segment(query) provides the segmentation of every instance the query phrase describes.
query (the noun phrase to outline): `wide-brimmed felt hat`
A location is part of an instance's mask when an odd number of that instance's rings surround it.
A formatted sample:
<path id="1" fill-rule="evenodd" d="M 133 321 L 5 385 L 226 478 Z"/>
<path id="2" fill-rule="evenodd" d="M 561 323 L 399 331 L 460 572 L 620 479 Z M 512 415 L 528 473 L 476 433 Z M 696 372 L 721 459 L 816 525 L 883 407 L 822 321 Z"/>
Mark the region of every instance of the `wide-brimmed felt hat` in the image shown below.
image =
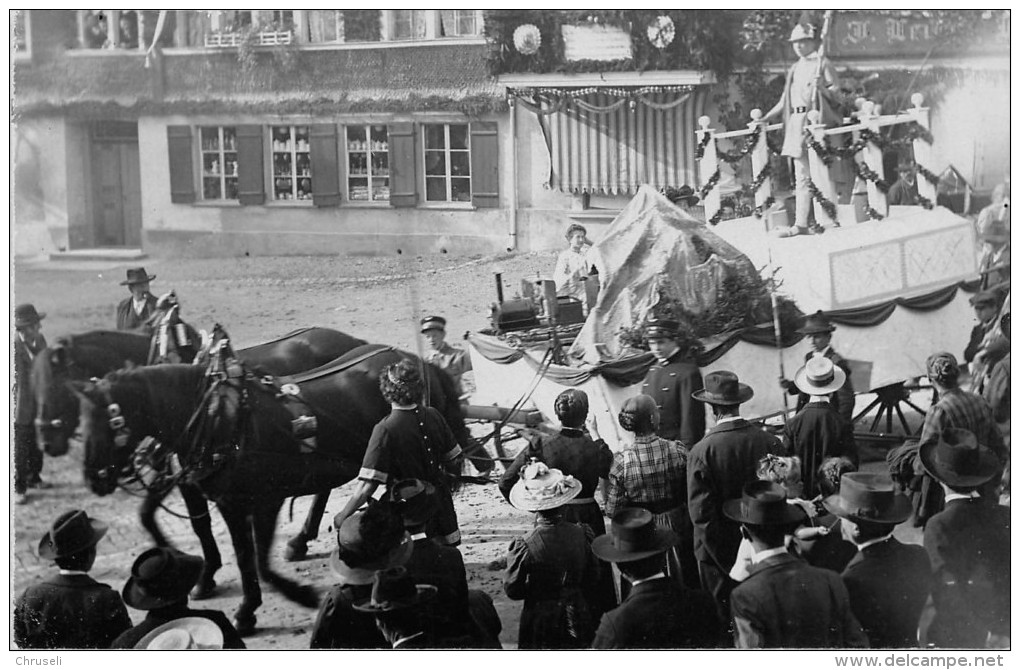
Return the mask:
<path id="1" fill-rule="evenodd" d="M 405 527 L 423 526 L 434 515 L 438 508 L 435 493 L 435 487 L 430 483 L 417 479 L 405 479 L 392 486 L 389 495 L 390 499 L 400 514 Z"/>
<path id="2" fill-rule="evenodd" d="M 978 235 L 979 240 L 992 243 L 1005 243 L 1010 241 L 1010 231 L 1008 230 L 1005 222 L 1001 220 L 993 220 Z"/>
<path id="3" fill-rule="evenodd" d="M 814 356 L 809 360 L 796 372 L 794 380 L 799 390 L 808 395 L 825 395 L 835 392 L 843 386 L 846 380 L 846 373 L 825 356 Z"/>
<path id="4" fill-rule="evenodd" d="M 685 184 L 678 188 L 669 186 L 662 189 L 661 193 L 674 204 L 685 200 L 689 207 L 697 204 L 700 200 L 691 186 Z"/>
<path id="5" fill-rule="evenodd" d="M 370 598 L 355 602 L 352 606 L 357 611 L 374 614 L 390 612 L 416 606 L 431 600 L 436 596 L 438 590 L 436 586 L 425 584 L 416 584 L 404 567 L 396 567 L 378 571 L 374 574 L 372 593 Z"/>
<path id="6" fill-rule="evenodd" d="M 135 609 L 148 610 L 160 608 L 187 599 L 189 593 L 200 577 L 204 562 L 201 557 L 190 555 L 172 548 L 157 547 L 147 550 L 139 555 L 132 566 L 130 576 L 124 586 L 122 593 L 124 602 Z"/>
<path id="7" fill-rule="evenodd" d="M 547 467 L 545 463 L 532 459 L 531 463 L 522 468 L 520 478 L 510 491 L 509 501 L 514 507 L 523 511 L 535 512 L 557 508 L 578 496 L 582 488 L 581 483 L 569 475 L 565 476 L 561 470 Z"/>
<path id="8" fill-rule="evenodd" d="M 818 40 L 815 27 L 810 24 L 802 24 L 798 23 L 793 29 L 788 40 L 790 42 L 794 42 L 804 40 Z"/>
<path id="9" fill-rule="evenodd" d="M 414 550 L 410 536 L 404 529 L 404 522 L 395 514 L 380 507 L 355 513 L 340 523 L 334 522 L 337 532 L 337 548 L 330 554 L 329 566 L 344 584 L 358 585 L 371 584 L 376 571 L 405 564 Z M 378 507 L 384 503 L 369 503 Z"/>
<path id="10" fill-rule="evenodd" d="M 54 559 L 70 556 L 96 545 L 108 530 L 107 524 L 92 518 L 83 510 L 78 509 L 65 512 L 58 516 L 49 529 L 39 542 L 38 551 L 41 558 Z"/>
<path id="11" fill-rule="evenodd" d="M 779 484 L 759 480 L 746 484 L 743 489 L 741 498 L 724 501 L 723 512 L 726 517 L 739 523 L 758 526 L 784 526 L 803 522 L 808 518 L 801 506 L 788 504 L 785 491 Z"/>
<path id="12" fill-rule="evenodd" d="M 976 487 L 989 481 L 999 472 L 1001 465 L 998 459 L 990 449 L 978 443 L 976 436 L 971 431 L 960 428 L 945 428 L 939 435 L 937 440 L 931 440 L 919 447 L 919 455 L 922 466 L 929 475 L 951 487 L 960 488 Z"/>
<path id="13" fill-rule="evenodd" d="M 209 619 L 202 617 L 185 617 L 172 620 L 155 628 L 138 641 L 133 649 L 140 650 L 160 650 L 164 651 L 197 649 L 198 650 L 222 649 L 224 642 L 223 633 L 219 626 Z"/>
<path id="14" fill-rule="evenodd" d="M 999 294 L 993 290 L 986 290 L 975 293 L 969 300 L 970 304 L 974 307 L 989 305 L 992 306 L 997 306 L 999 301 Z"/>
<path id="15" fill-rule="evenodd" d="M 24 327 L 38 323 L 46 316 L 46 313 L 37 312 L 35 306 L 30 303 L 24 303 L 16 306 L 14 314 L 14 325 L 17 330 Z"/>
<path id="16" fill-rule="evenodd" d="M 822 504 L 832 514 L 855 522 L 859 521 L 895 525 L 907 520 L 913 512 L 910 499 L 898 491 L 896 486 L 888 474 L 878 473 L 853 472 L 843 474 L 840 480 L 839 492 L 824 499 Z"/>
<path id="17" fill-rule="evenodd" d="M 440 316 L 426 316 L 421 321 L 421 333 L 425 333 L 426 331 L 435 329 L 436 330 L 445 331 L 446 319 Z"/>
<path id="18" fill-rule="evenodd" d="M 823 312 L 819 310 L 815 313 L 806 317 L 803 325 L 794 332 L 806 335 L 825 333 L 831 333 L 836 329 L 825 316 Z"/>
<path id="19" fill-rule="evenodd" d="M 732 372 L 722 370 L 708 373 L 704 377 L 704 388 L 692 393 L 692 397 L 697 400 L 715 405 L 729 406 L 742 404 L 754 396 L 754 390 L 748 385 L 740 382 L 736 374 Z"/>
<path id="20" fill-rule="evenodd" d="M 644 334 L 646 338 L 678 338 L 680 327 L 679 321 L 673 319 L 665 318 L 652 317 L 644 324 Z"/>
<path id="21" fill-rule="evenodd" d="M 156 278 L 156 275 L 149 275 L 143 267 L 139 267 L 135 268 L 130 268 L 126 270 L 126 280 L 120 282 L 120 285 L 127 285 L 150 282 Z"/>
<path id="22" fill-rule="evenodd" d="M 665 552 L 671 547 L 679 543 L 680 537 L 672 530 L 656 527 L 654 517 L 651 512 L 642 508 L 623 508 L 616 513 L 612 519 L 609 533 L 595 538 L 592 544 L 592 550 L 598 558 L 607 562 L 616 563 L 635 561 Z"/>

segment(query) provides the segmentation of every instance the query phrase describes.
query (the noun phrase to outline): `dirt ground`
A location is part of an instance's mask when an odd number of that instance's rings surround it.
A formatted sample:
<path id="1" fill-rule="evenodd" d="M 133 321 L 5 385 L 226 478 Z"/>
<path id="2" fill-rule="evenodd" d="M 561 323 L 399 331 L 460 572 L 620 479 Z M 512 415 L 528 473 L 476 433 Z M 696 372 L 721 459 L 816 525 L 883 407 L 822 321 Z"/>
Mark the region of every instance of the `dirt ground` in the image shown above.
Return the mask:
<path id="1" fill-rule="evenodd" d="M 364 339 L 421 352 L 417 324 L 424 315 L 441 314 L 448 319 L 448 339 L 455 343 L 463 333 L 488 326 L 489 307 L 496 299 L 494 272 L 502 272 L 508 299 L 523 276 L 551 275 L 555 253 L 498 257 L 290 257 L 187 260 L 149 258 L 140 263 L 155 277 L 151 290 L 157 295 L 175 289 L 182 304 L 182 317 L 197 328 L 210 330 L 215 322 L 223 325 L 239 349 L 269 340 L 303 326 L 333 327 Z M 39 558 L 36 545 L 54 517 L 66 509 L 80 506 L 111 525 L 109 533 L 98 546 L 99 556 L 92 575 L 119 590 L 126 580 L 133 558 L 150 543 L 136 518 L 137 500 L 122 491 L 101 500 L 82 486 L 80 447 L 75 446 L 67 456 L 46 460 L 42 477 L 55 487 L 31 492 L 32 503 L 12 508 L 13 556 L 13 594 L 52 571 L 52 564 Z M 129 265 L 110 262 L 18 259 L 14 264 L 13 303 L 31 302 L 46 315 L 42 332 L 52 342 L 62 335 L 114 327 L 114 305 L 129 294 L 120 284 Z M 494 485 L 467 485 L 455 498 L 464 539 L 461 547 L 471 585 L 492 595 L 503 622 L 502 640 L 506 648 L 515 648 L 520 605 L 502 595 L 500 571 L 487 568 L 490 562 L 502 556 L 510 540 L 530 527 L 530 516 L 514 510 L 502 498 Z M 273 558 L 282 573 L 313 585 L 323 594 L 335 581 L 326 561 L 335 543 L 331 521 L 350 493 L 350 486 L 334 491 L 317 540 L 310 543 L 309 560 L 286 564 L 282 557 L 284 542 L 298 530 L 311 498 L 299 499 L 281 513 Z M 258 632 L 245 641 L 251 649 L 306 649 L 317 611 L 294 605 L 264 585 L 264 603 L 259 611 Z M 219 595 L 196 606 L 233 612 L 240 600 L 240 582 L 223 519 L 213 512 L 213 522 L 225 567 L 218 573 Z M 200 554 L 198 543 L 185 520 L 161 512 L 159 521 L 181 549 Z M 183 502 L 171 497 L 166 506 L 173 512 L 183 512 Z M 131 610 L 134 621 L 140 621 L 144 613 Z"/>

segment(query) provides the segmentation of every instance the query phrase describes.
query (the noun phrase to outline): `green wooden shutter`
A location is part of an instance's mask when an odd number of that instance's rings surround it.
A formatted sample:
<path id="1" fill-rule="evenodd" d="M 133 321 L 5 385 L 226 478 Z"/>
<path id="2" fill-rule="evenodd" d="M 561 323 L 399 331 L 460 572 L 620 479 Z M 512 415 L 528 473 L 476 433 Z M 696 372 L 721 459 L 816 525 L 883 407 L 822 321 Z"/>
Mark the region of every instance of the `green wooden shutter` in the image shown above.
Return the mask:
<path id="1" fill-rule="evenodd" d="M 170 176 L 171 203 L 194 203 L 196 199 L 193 159 L 192 131 L 190 126 L 168 126 L 167 129 Z"/>
<path id="2" fill-rule="evenodd" d="M 341 201 L 338 158 L 337 129 L 336 124 L 317 124 L 310 127 L 310 145 L 312 180 L 313 204 L 317 207 L 336 207 Z"/>
<path id="3" fill-rule="evenodd" d="M 471 148 L 471 180 L 472 202 L 475 207 L 482 208 L 499 208 L 498 135 L 498 126 L 496 122 L 472 122 L 470 126 Z"/>
<path id="4" fill-rule="evenodd" d="M 263 127 L 259 125 L 241 125 L 236 128 L 238 171 L 238 189 L 240 205 L 259 205 L 264 203 L 265 197 L 265 177 L 263 144 L 264 138 Z"/>
<path id="5" fill-rule="evenodd" d="M 414 207 L 417 203 L 417 180 L 416 173 L 417 157 L 415 149 L 415 127 L 413 123 L 396 123 L 388 126 L 389 155 L 390 169 L 390 204 L 394 207 Z"/>

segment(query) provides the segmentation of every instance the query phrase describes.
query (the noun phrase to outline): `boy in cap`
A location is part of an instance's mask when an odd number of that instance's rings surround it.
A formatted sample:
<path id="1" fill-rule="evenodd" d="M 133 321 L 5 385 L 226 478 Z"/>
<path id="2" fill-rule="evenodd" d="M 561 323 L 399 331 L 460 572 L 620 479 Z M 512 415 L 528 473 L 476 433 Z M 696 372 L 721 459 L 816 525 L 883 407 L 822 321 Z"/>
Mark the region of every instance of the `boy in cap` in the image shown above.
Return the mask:
<path id="1" fill-rule="evenodd" d="M 935 441 L 924 443 L 920 449 L 920 459 L 925 471 L 939 483 L 945 496 L 945 509 L 932 517 L 925 528 L 923 544 L 930 557 L 934 576 L 932 596 L 935 608 L 935 615 L 927 632 L 927 642 L 939 647 L 962 648 L 1008 647 L 1010 630 L 1010 509 L 981 496 L 980 488 L 996 478 L 1001 471 L 1000 463 L 992 451 L 980 443 L 974 434 L 964 429 L 946 428 Z"/>
<path id="2" fill-rule="evenodd" d="M 15 503 L 20 505 L 30 501 L 26 491 L 30 487 L 48 488 L 40 476 L 43 465 L 43 454 L 38 445 L 35 427 L 36 403 L 31 377 L 31 370 L 35 356 L 48 346 L 41 332 L 41 321 L 47 314 L 38 312 L 33 304 L 25 303 L 16 306 L 14 316 L 15 335 L 13 344 L 14 350 L 14 465 Z"/>
<path id="3" fill-rule="evenodd" d="M 852 612 L 846 588 L 836 573 L 811 566 L 789 554 L 784 544 L 785 538 L 807 519 L 802 507 L 787 503 L 784 488 L 772 482 L 756 481 L 744 486 L 741 497 L 726 501 L 722 508 L 725 516 L 740 526 L 741 533 L 753 546 L 749 576 L 734 589 L 731 596 L 731 610 L 735 631 L 735 640 L 737 648 L 830 648 L 867 647 L 868 641 Z"/>
<path id="4" fill-rule="evenodd" d="M 106 524 L 90 518 L 84 510 L 77 509 L 65 512 L 58 517 L 39 543 L 39 557 L 53 560 L 59 569 L 59 574 L 28 587 L 15 602 L 13 629 L 15 643 L 23 649 L 106 649 L 117 636 L 131 627 L 131 621 L 120 596 L 107 585 L 97 582 L 88 575 L 97 557 L 96 545 L 109 529 Z"/>
<path id="5" fill-rule="evenodd" d="M 805 335 L 811 346 L 811 351 L 805 354 L 805 362 L 817 357 L 826 357 L 843 371 L 846 380 L 830 398 L 831 404 L 849 425 L 853 426 L 853 414 L 855 399 L 850 370 L 848 361 L 831 347 L 832 334 L 836 328 L 820 310 L 806 318 L 804 325 L 796 330 L 797 333 Z M 796 410 L 800 410 L 809 402 L 809 396 L 803 389 L 799 389 L 796 384 L 785 379 L 781 379 L 780 384 L 789 394 L 798 396 Z"/>
<path id="6" fill-rule="evenodd" d="M 116 326 L 118 330 L 135 330 L 145 326 L 156 310 L 157 298 L 149 292 L 151 281 L 155 279 L 157 275 L 149 275 L 143 267 L 131 268 L 126 271 L 126 279 L 119 284 L 128 287 L 131 296 L 118 303 L 116 310 Z"/>
<path id="7" fill-rule="evenodd" d="M 657 527 L 652 513 L 642 508 L 622 508 L 612 519 L 610 533 L 594 539 L 591 550 L 599 559 L 616 565 L 632 587 L 620 606 L 603 614 L 592 645 L 592 649 L 641 649 L 702 648 L 718 646 L 722 630 L 711 595 L 706 592 L 685 589 L 665 575 L 665 553 L 681 539 L 671 530 Z"/>
<path id="8" fill-rule="evenodd" d="M 916 180 L 915 165 L 913 161 L 908 159 L 901 159 L 897 168 L 898 178 L 889 189 L 887 196 L 887 202 L 890 206 L 895 205 L 912 206 L 918 204 L 918 193 Z"/>
<path id="9" fill-rule="evenodd" d="M 931 563 L 923 547 L 903 544 L 892 535 L 895 527 L 909 518 L 912 509 L 909 499 L 897 491 L 893 482 L 887 474 L 854 472 L 842 475 L 838 492 L 823 501 L 825 509 L 840 518 L 842 536 L 859 550 L 842 572 L 853 611 L 873 648 L 915 648 L 918 643 L 917 631 L 921 615 L 931 589 Z"/>
<path id="10" fill-rule="evenodd" d="M 704 387 L 702 376 L 689 348 L 681 346 L 681 325 L 678 320 L 652 317 L 645 325 L 645 335 L 651 352 L 657 359 L 646 375 L 641 391 L 655 400 L 660 412 L 659 437 L 669 440 L 679 440 L 688 448 L 704 436 L 706 420 L 704 407 L 692 399 L 692 395 Z"/>
<path id="11" fill-rule="evenodd" d="M 464 396 L 464 392 L 462 378 L 465 373 L 472 370 L 471 360 L 467 352 L 446 342 L 446 318 L 439 316 L 427 316 L 421 320 L 421 332 L 430 349 L 424 353 L 423 358 L 446 372 L 453 380 L 459 398 Z"/>
<path id="12" fill-rule="evenodd" d="M 806 23 L 795 26 L 789 39 L 798 58 L 788 71 L 781 100 L 761 118 L 763 122 L 770 122 L 781 116 L 784 124 L 784 140 L 782 148 L 782 155 L 793 159 L 796 202 L 796 212 L 794 225 L 776 232 L 777 237 L 790 237 L 809 233 L 809 217 L 812 205 L 811 180 L 808 152 L 812 151 L 806 142 L 804 130 L 808 122 L 806 113 L 813 108 L 821 112 L 820 122 L 829 127 L 842 119 L 837 107 L 837 97 L 839 86 L 835 70 L 828 59 L 821 57 L 818 52 L 821 43 L 814 26 Z"/>

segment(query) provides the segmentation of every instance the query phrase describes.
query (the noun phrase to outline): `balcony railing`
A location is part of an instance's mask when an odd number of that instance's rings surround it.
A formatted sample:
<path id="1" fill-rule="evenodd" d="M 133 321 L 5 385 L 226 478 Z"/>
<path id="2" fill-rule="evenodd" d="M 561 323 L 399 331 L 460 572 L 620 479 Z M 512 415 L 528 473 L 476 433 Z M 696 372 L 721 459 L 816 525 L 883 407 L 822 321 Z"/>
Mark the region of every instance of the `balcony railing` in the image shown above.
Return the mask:
<path id="1" fill-rule="evenodd" d="M 204 46 L 208 48 L 231 48 L 238 47 L 244 39 L 243 33 L 237 32 L 214 32 L 204 36 Z M 290 45 L 293 40 L 293 33 L 289 30 L 280 31 L 274 30 L 258 31 L 258 46 L 267 46 Z"/>

